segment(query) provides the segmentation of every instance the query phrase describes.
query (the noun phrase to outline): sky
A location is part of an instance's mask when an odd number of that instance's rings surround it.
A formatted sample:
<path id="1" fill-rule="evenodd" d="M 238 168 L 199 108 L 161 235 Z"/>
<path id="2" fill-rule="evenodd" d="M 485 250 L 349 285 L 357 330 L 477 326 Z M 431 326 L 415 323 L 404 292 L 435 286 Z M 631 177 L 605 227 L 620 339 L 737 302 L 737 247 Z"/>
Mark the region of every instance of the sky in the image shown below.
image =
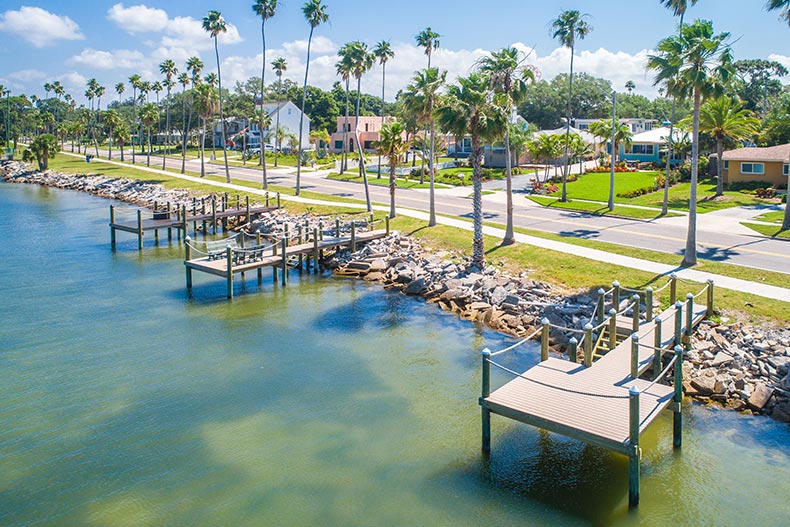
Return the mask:
<path id="1" fill-rule="evenodd" d="M 338 48 L 347 41 L 360 40 L 371 46 L 382 40 L 390 41 L 397 56 L 387 63 L 386 98 L 390 100 L 410 82 L 415 70 L 426 67 L 427 58 L 414 41 L 415 34 L 429 26 L 441 36 L 431 64 L 448 71 L 448 81 L 469 73 L 478 59 L 490 51 L 513 45 L 527 54 L 527 62 L 536 66 L 546 81 L 569 69 L 570 51 L 551 38 L 551 22 L 564 9 L 575 9 L 587 14 L 592 33 L 576 44 L 574 71 L 606 78 L 621 92 L 629 79 L 636 84 L 635 92 L 654 98 L 657 94 L 652 74 L 645 70 L 646 57 L 658 42 L 676 30 L 677 19 L 656 0 L 491 0 L 487 2 L 464 0 L 324 0 L 331 21 L 314 29 L 308 83 L 328 90 L 337 79 L 334 68 Z M 261 21 L 251 10 L 252 1 L 152 0 L 125 2 L 90 0 L 30 0 L 23 2 L 0 0 L 0 83 L 15 93 L 44 95 L 43 83 L 59 80 L 78 102 L 84 102 L 85 82 L 92 77 L 107 87 L 107 102 L 115 95 L 114 86 L 136 72 L 150 82 L 161 78 L 157 65 L 167 58 L 174 60 L 182 72 L 187 58 L 197 55 L 206 64 L 206 72 L 217 71 L 212 39 L 200 28 L 200 19 L 213 9 L 221 11 L 230 29 L 219 41 L 223 88 L 261 73 Z M 759 58 L 777 60 L 790 68 L 790 27 L 774 12 L 765 12 L 763 0 L 701 0 L 687 11 L 686 22 L 698 18 L 713 20 L 716 32 L 730 32 L 735 59 Z M 266 22 L 267 54 L 267 84 L 276 79 L 269 64 L 275 57 L 284 57 L 289 65 L 284 77 L 303 83 L 309 26 L 301 13 L 302 0 L 279 0 L 276 15 Z M 363 78 L 362 92 L 381 94 L 381 67 L 377 65 Z"/>

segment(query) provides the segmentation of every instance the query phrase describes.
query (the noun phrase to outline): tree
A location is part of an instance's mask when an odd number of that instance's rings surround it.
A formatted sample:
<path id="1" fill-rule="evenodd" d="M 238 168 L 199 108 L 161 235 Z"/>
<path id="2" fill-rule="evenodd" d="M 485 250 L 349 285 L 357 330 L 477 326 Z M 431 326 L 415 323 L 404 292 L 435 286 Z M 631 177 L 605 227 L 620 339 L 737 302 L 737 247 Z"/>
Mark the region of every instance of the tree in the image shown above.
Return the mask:
<path id="1" fill-rule="evenodd" d="M 692 159 L 689 210 L 689 225 L 685 252 L 682 265 L 687 266 L 695 265 L 697 261 L 696 246 L 696 229 L 698 165 L 699 157 L 699 123 L 700 109 L 703 98 L 720 94 L 723 90 L 723 83 L 729 81 L 733 74 L 732 57 L 730 47 L 728 43 L 729 33 L 714 34 L 713 25 L 711 21 L 697 20 L 692 24 L 680 26 L 679 34 L 664 38 L 657 46 L 657 54 L 648 56 L 648 68 L 656 72 L 654 85 L 666 84 L 668 93 L 682 99 L 693 98 Z"/>
<path id="2" fill-rule="evenodd" d="M 48 169 L 48 163 L 49 159 L 53 159 L 59 150 L 59 143 L 57 137 L 51 134 L 43 134 L 33 139 L 33 140 L 28 147 L 28 149 L 35 159 L 39 167 L 39 171 L 43 171 Z"/>
<path id="3" fill-rule="evenodd" d="M 383 128 L 385 116 L 385 94 L 386 72 L 386 63 L 395 55 L 388 41 L 379 41 L 373 49 L 373 54 L 376 58 L 382 67 L 382 85 L 381 108 L 381 127 Z M 381 166 L 381 154 L 378 160 L 378 178 L 380 178 L 382 173 Z"/>
<path id="4" fill-rule="evenodd" d="M 434 108 L 437 97 L 446 80 L 446 71 L 441 71 L 437 68 L 429 68 L 416 72 L 411 84 L 406 89 L 404 96 L 404 103 L 412 107 L 417 116 L 418 123 L 424 126 L 430 134 L 430 139 L 428 160 L 429 182 L 429 226 L 436 226 L 434 181 L 435 177 L 433 161 L 434 157 L 434 147 L 435 123 Z M 464 137 L 462 134 L 455 137 Z"/>
<path id="5" fill-rule="evenodd" d="M 395 196 L 396 184 L 395 172 L 400 159 L 409 150 L 409 142 L 404 139 L 405 129 L 401 123 L 396 121 L 382 126 L 379 140 L 374 142 L 374 146 L 379 154 L 388 158 L 389 168 L 390 218 L 396 218 Z"/>
<path id="6" fill-rule="evenodd" d="M 361 95 L 361 77 L 372 67 L 374 60 L 374 56 L 369 52 L 366 44 L 359 41 L 351 42 L 350 49 L 350 57 L 352 68 L 351 70 L 352 74 L 357 81 L 357 95 L 355 109 L 355 126 L 354 137 L 357 143 L 359 158 L 359 171 L 362 176 L 365 193 L 367 212 L 372 212 L 372 207 L 369 193 L 369 189 L 364 157 L 364 146 L 361 142 L 359 134 L 360 101 Z"/>
<path id="7" fill-rule="evenodd" d="M 217 93 L 215 88 L 209 84 L 199 84 L 192 89 L 195 93 L 194 102 L 199 117 L 203 120 L 203 124 L 201 136 L 200 152 L 201 164 L 201 177 L 205 177 L 205 136 L 207 124 L 207 120 L 215 113 L 217 106 Z"/>
<path id="8" fill-rule="evenodd" d="M 302 157 L 302 140 L 303 134 L 304 116 L 307 94 L 307 86 L 312 39 L 315 28 L 322 23 L 326 23 L 329 19 L 328 15 L 326 11 L 326 6 L 322 4 L 322 0 L 308 0 L 302 7 L 303 14 L 310 25 L 310 29 L 308 41 L 303 90 L 299 129 L 297 159 L 297 172 L 295 193 L 298 197 L 300 193 L 301 161 Z"/>
<path id="9" fill-rule="evenodd" d="M 113 109 L 109 109 L 104 114 L 104 121 L 107 126 L 109 130 L 108 136 L 110 140 L 109 143 L 109 150 L 108 159 L 112 159 L 112 151 L 113 141 L 115 138 L 114 129 L 122 125 L 123 121 L 119 113 Z"/>
<path id="10" fill-rule="evenodd" d="M 278 87 L 277 94 L 278 108 L 276 118 L 275 130 L 280 128 L 280 113 L 279 108 L 282 97 L 282 78 L 283 74 L 287 69 L 287 62 L 283 57 L 279 57 L 271 63 L 278 79 Z M 278 156 L 281 146 L 281 142 L 277 141 L 274 154 L 275 156 L 274 166 L 278 167 Z M 263 132 L 261 129 L 261 140 L 262 148 L 264 147 L 263 142 Z"/>
<path id="11" fill-rule="evenodd" d="M 175 83 L 174 78 L 178 72 L 175 62 L 170 59 L 165 59 L 159 66 L 160 73 L 165 76 L 165 80 L 164 84 L 167 90 L 166 97 L 167 100 L 166 109 L 165 142 L 166 145 L 165 152 L 162 157 L 162 169 L 165 170 L 166 166 L 166 161 L 168 150 L 167 145 L 169 145 L 170 131 L 170 119 L 171 97 L 171 90 Z"/>
<path id="12" fill-rule="evenodd" d="M 503 49 L 481 59 L 478 64 L 479 70 L 488 77 L 490 87 L 497 95 L 498 103 L 502 106 L 506 116 L 510 119 L 513 108 L 523 101 L 526 95 L 527 83 L 535 80 L 535 70 L 524 65 L 526 58 L 514 47 Z M 510 126 L 505 129 L 506 178 L 507 222 L 505 235 L 502 242 L 503 246 L 515 243 L 513 220 L 512 171 L 511 162 Z"/>
<path id="13" fill-rule="evenodd" d="M 121 156 L 120 157 L 121 162 L 125 161 L 124 160 L 124 147 L 125 143 L 131 139 L 131 135 L 130 130 L 128 125 L 125 121 L 121 120 L 119 124 L 112 131 L 113 135 L 113 139 L 115 143 L 119 145 L 120 151 Z"/>
<path id="14" fill-rule="evenodd" d="M 160 115 L 157 105 L 150 103 L 146 103 L 140 108 L 139 115 L 141 121 L 147 129 L 147 141 L 148 145 L 147 152 L 147 166 L 150 166 L 151 142 L 151 129 L 154 124 L 159 122 Z"/>
<path id="15" fill-rule="evenodd" d="M 542 160 L 544 165 L 544 180 L 548 180 L 551 161 L 557 159 L 562 153 L 562 146 L 560 136 L 553 134 L 543 133 L 539 133 L 535 138 L 527 143 L 527 148 L 530 155 L 534 160 Z"/>
<path id="16" fill-rule="evenodd" d="M 128 79 L 133 89 L 132 105 L 133 115 L 133 124 L 137 117 L 136 103 L 137 105 L 137 92 L 141 85 L 141 78 L 139 74 L 133 74 Z M 132 144 L 132 161 L 133 165 L 136 162 L 134 145 Z M 139 140 L 139 126 L 138 128 L 138 142 Z"/>
<path id="17" fill-rule="evenodd" d="M 226 22 L 219 11 L 212 10 L 202 20 L 202 27 L 214 40 L 215 53 L 217 66 L 217 73 L 219 92 L 219 111 L 222 128 L 222 142 L 224 162 L 226 178 L 226 182 L 231 182 L 227 156 L 227 127 L 224 119 L 220 61 L 218 47 L 218 34 L 227 32 L 227 26 Z"/>
<path id="18" fill-rule="evenodd" d="M 631 145 L 633 135 L 630 127 L 626 124 L 619 121 L 614 122 L 611 120 L 600 120 L 590 125 L 590 133 L 596 136 L 604 139 L 604 141 L 614 139 L 613 144 L 611 146 L 611 168 L 616 165 L 619 152 L 619 148 L 621 144 L 627 147 Z M 610 170 L 609 197 L 608 201 L 610 210 L 614 209 L 614 170 Z"/>
<path id="19" fill-rule="evenodd" d="M 473 73 L 466 77 L 459 77 L 456 85 L 451 85 L 442 105 L 437 110 L 437 118 L 442 129 L 458 137 L 463 137 L 467 134 L 471 135 L 472 153 L 470 157 L 473 169 L 473 250 L 472 265 L 482 270 L 485 266 L 484 239 L 482 229 L 482 175 L 481 162 L 484 151 L 484 142 L 503 136 L 507 121 L 500 107 L 494 104 L 489 89 L 489 80 L 479 73 Z"/>
<path id="20" fill-rule="evenodd" d="M 790 0 L 768 0 L 766 7 L 769 10 L 780 10 L 780 17 L 790 25 Z M 783 219 L 782 230 L 786 230 L 790 229 L 790 175 L 789 173 L 788 178 L 787 190 L 785 204 L 785 211 Z"/>
<path id="21" fill-rule="evenodd" d="M 418 46 L 424 48 L 424 51 L 427 56 L 427 67 L 431 69 L 431 60 L 433 51 L 440 47 L 439 37 L 442 36 L 430 29 L 432 28 L 428 27 L 416 35 L 415 39 Z"/>
<path id="22" fill-rule="evenodd" d="M 759 120 L 755 118 L 750 110 L 743 109 L 741 102 L 727 96 L 708 99 L 701 107 L 699 118 L 699 131 L 715 139 L 717 155 L 717 184 L 716 197 L 723 195 L 723 150 L 725 142 L 733 143 L 747 139 L 754 136 L 758 133 L 760 124 Z"/>
<path id="23" fill-rule="evenodd" d="M 660 0 L 660 4 L 665 7 L 672 10 L 674 16 L 680 16 L 680 21 L 679 25 L 682 26 L 683 24 L 683 20 L 686 11 L 689 6 L 694 6 L 697 2 L 697 0 Z"/>
<path id="24" fill-rule="evenodd" d="M 277 0 L 256 0 L 252 7 L 253 12 L 261 18 L 262 61 L 261 66 L 260 89 L 261 112 L 260 113 L 259 129 L 261 141 L 260 148 L 260 154 L 262 169 L 262 189 L 268 189 L 266 162 L 266 150 L 263 141 L 263 119 L 264 115 L 263 108 L 265 83 L 264 79 L 266 66 L 266 52 L 265 23 L 268 19 L 274 16 L 277 6 Z"/>
<path id="25" fill-rule="evenodd" d="M 348 144 L 349 119 L 350 109 L 349 97 L 350 89 L 350 79 L 353 67 L 352 50 L 350 42 L 341 47 L 338 53 L 339 59 L 335 66 L 337 74 L 345 83 L 345 115 L 343 129 L 343 145 L 341 153 L 340 175 L 347 171 Z"/>
<path id="26" fill-rule="evenodd" d="M 774 77 L 782 77 L 788 74 L 788 70 L 779 62 L 760 59 L 750 59 L 748 60 L 739 60 L 734 62 L 735 69 L 738 73 L 739 81 L 736 86 L 736 91 L 739 97 L 745 101 L 744 108 L 755 111 L 760 107 L 762 114 L 765 119 L 769 109 L 768 100 L 777 96 L 782 91 L 782 83 Z"/>
<path id="27" fill-rule="evenodd" d="M 118 100 L 119 106 L 122 102 L 121 97 L 125 90 L 125 86 L 123 82 L 120 82 L 115 85 L 115 90 L 118 94 L 119 98 Z"/>
<path id="28" fill-rule="evenodd" d="M 186 67 L 189 72 L 191 77 L 190 80 L 193 88 L 199 84 L 200 80 L 200 74 L 204 67 L 203 62 L 197 57 L 193 56 L 188 59 L 186 63 Z M 186 128 L 183 140 L 182 149 L 182 161 L 181 174 L 185 173 L 185 165 L 187 145 L 188 138 L 190 134 L 190 130 L 192 119 L 192 115 L 194 104 L 194 97 L 190 91 L 189 110 L 189 116 L 186 124 Z"/>
<path id="29" fill-rule="evenodd" d="M 187 132 L 186 113 L 187 108 L 186 99 L 186 91 L 191 82 L 189 74 L 185 71 L 178 76 L 178 83 L 182 85 L 182 89 L 180 101 L 182 109 L 182 124 L 181 128 L 182 138 L 182 168 L 185 163 L 186 147 L 186 136 Z"/>
<path id="30" fill-rule="evenodd" d="M 628 80 L 625 85 L 625 87 L 629 94 L 632 94 L 633 91 L 636 87 L 635 83 L 631 80 Z"/>
<path id="31" fill-rule="evenodd" d="M 559 17 L 552 22 L 552 38 L 558 39 L 563 46 L 570 48 L 571 54 L 570 61 L 569 88 L 566 110 L 565 166 L 562 175 L 562 186 L 561 201 L 565 202 L 567 198 L 566 187 L 566 179 L 568 168 L 568 156 L 570 127 L 572 116 L 571 107 L 573 80 L 573 64 L 575 44 L 577 39 L 580 40 L 584 39 L 592 29 L 584 19 L 590 15 L 582 14 L 576 10 L 566 10 L 561 13 Z"/>

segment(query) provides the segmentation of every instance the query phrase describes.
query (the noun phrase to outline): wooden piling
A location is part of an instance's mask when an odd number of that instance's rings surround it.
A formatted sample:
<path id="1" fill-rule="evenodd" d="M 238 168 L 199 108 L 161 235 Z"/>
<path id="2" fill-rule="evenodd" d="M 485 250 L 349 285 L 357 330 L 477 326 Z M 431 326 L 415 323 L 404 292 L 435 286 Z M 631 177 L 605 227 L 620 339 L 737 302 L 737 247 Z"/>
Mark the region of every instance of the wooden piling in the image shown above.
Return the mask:
<path id="1" fill-rule="evenodd" d="M 674 303 L 675 309 L 674 340 L 674 345 L 682 345 L 683 327 L 683 314 L 682 316 L 683 305 L 679 300 Z"/>
<path id="2" fill-rule="evenodd" d="M 636 386 L 632 386 L 629 390 L 629 507 L 634 507 L 639 504 L 640 484 L 640 450 L 639 446 L 640 424 L 640 394 L 639 390 Z"/>
<path id="3" fill-rule="evenodd" d="M 645 320 L 649 321 L 653 319 L 653 291 L 652 287 L 648 286 L 645 290 L 645 310 L 646 308 Z"/>
<path id="4" fill-rule="evenodd" d="M 613 292 L 612 293 L 612 307 L 615 311 L 619 311 L 620 299 L 620 284 L 617 280 L 612 283 Z"/>
<path id="5" fill-rule="evenodd" d="M 482 352 L 482 382 L 481 399 L 487 398 L 490 394 L 490 359 L 491 353 L 489 349 L 485 348 Z M 490 442 L 491 438 L 490 423 L 490 411 L 485 407 L 481 406 L 482 416 L 482 450 L 485 454 L 490 453 Z"/>
<path id="6" fill-rule="evenodd" d="M 597 325 L 601 325 L 604 321 L 606 316 L 605 307 L 605 292 L 603 288 L 599 288 L 598 293 L 598 300 L 596 312 L 597 314 Z"/>
<path id="7" fill-rule="evenodd" d="M 571 337 L 569 341 L 569 360 L 574 363 L 577 363 L 578 359 L 577 357 L 578 349 L 578 341 L 575 337 Z"/>
<path id="8" fill-rule="evenodd" d="M 282 275 L 281 279 L 282 286 L 286 286 L 288 273 L 287 268 L 287 258 L 288 236 L 286 231 L 281 241 L 282 249 Z"/>
<path id="9" fill-rule="evenodd" d="M 670 275 L 670 304 L 674 304 L 677 300 L 677 276 L 675 272 Z"/>
<path id="10" fill-rule="evenodd" d="M 352 253 L 355 253 L 357 249 L 356 248 L 356 243 L 355 224 L 353 220 L 352 219 L 351 225 L 351 229 L 350 248 Z"/>
<path id="11" fill-rule="evenodd" d="M 278 191 L 277 196 L 277 208 L 279 208 L 281 207 L 280 194 Z"/>
<path id="12" fill-rule="evenodd" d="M 211 199 L 212 217 L 212 232 L 215 236 L 217 231 L 216 199 L 213 195 Z"/>
<path id="13" fill-rule="evenodd" d="M 593 332 L 593 326 L 589 323 L 584 326 L 585 335 L 584 333 L 584 366 L 588 367 L 592 366 L 593 342 L 592 343 L 593 337 L 592 330 Z"/>
<path id="14" fill-rule="evenodd" d="M 710 318 L 714 313 L 714 283 L 713 279 L 707 279 L 707 295 L 706 302 L 707 300 L 706 309 L 706 318 Z"/>
<path id="15" fill-rule="evenodd" d="M 638 370 L 639 368 L 639 336 L 635 331 L 631 336 L 631 345 L 630 368 L 630 374 L 633 379 L 638 378 L 639 374 Z"/>
<path id="16" fill-rule="evenodd" d="M 185 263 L 191 260 L 191 248 L 190 244 L 191 238 L 187 235 L 185 238 Z M 185 265 L 186 271 L 186 286 L 188 291 L 192 289 L 192 270 L 189 266 Z"/>
<path id="17" fill-rule="evenodd" d="M 609 351 L 612 351 L 617 345 L 617 313 L 615 309 L 611 308 L 609 312 Z"/>
<path id="18" fill-rule="evenodd" d="M 116 246 L 116 235 L 115 228 L 114 223 L 115 225 L 115 219 L 114 206 L 110 204 L 110 216 L 111 238 L 111 247 L 114 249 Z"/>
<path id="19" fill-rule="evenodd" d="M 168 200 L 166 209 L 168 220 L 172 219 L 171 218 L 171 204 Z M 172 241 L 172 228 L 168 226 L 167 232 L 168 230 L 168 241 Z"/>
<path id="20" fill-rule="evenodd" d="M 681 409 L 683 393 L 683 348 L 679 345 L 674 348 L 675 353 L 674 376 L 674 392 L 673 401 L 675 404 L 673 410 L 673 448 L 680 448 L 682 444 L 682 414 Z"/>
<path id="21" fill-rule="evenodd" d="M 634 294 L 632 297 L 632 302 L 634 305 L 632 309 L 632 332 L 638 332 L 640 323 L 640 314 L 641 310 L 640 305 L 640 298 L 638 294 Z"/>
<path id="22" fill-rule="evenodd" d="M 278 275 L 277 266 L 272 264 L 273 282 L 276 285 L 278 281 Z M 273 256 L 277 256 L 278 252 L 278 243 L 276 240 L 272 239 L 272 254 Z"/>
<path id="23" fill-rule="evenodd" d="M 335 237 L 339 238 L 340 236 L 340 220 L 337 216 L 335 219 Z"/>
<path id="24" fill-rule="evenodd" d="M 388 236 L 390 233 L 390 219 L 389 215 L 386 215 L 385 218 L 385 231 Z"/>
<path id="25" fill-rule="evenodd" d="M 653 379 L 656 379 L 662 368 L 662 323 L 659 316 L 655 316 L 653 320 L 654 324 L 654 349 L 653 372 Z"/>
<path id="26" fill-rule="evenodd" d="M 550 322 L 546 317 L 541 320 L 542 327 L 541 338 L 541 362 L 548 360 L 549 339 L 550 333 Z"/>
<path id="27" fill-rule="evenodd" d="M 232 300 L 233 296 L 233 280 L 232 257 L 232 248 L 229 244 L 226 248 L 227 276 L 227 298 Z"/>
<path id="28" fill-rule="evenodd" d="M 318 274 L 319 272 L 320 261 L 319 256 L 319 248 L 318 229 L 314 227 L 313 236 L 313 270 L 314 274 Z"/>
<path id="29" fill-rule="evenodd" d="M 140 209 L 138 209 L 137 212 L 138 245 L 138 249 L 142 251 L 143 245 L 143 233 L 142 218 L 142 214 Z"/>
<path id="30" fill-rule="evenodd" d="M 693 294 L 689 293 L 687 294 L 686 317 L 685 346 L 685 350 L 691 350 L 692 346 L 692 338 L 694 329 L 693 326 L 693 309 L 694 299 Z"/>

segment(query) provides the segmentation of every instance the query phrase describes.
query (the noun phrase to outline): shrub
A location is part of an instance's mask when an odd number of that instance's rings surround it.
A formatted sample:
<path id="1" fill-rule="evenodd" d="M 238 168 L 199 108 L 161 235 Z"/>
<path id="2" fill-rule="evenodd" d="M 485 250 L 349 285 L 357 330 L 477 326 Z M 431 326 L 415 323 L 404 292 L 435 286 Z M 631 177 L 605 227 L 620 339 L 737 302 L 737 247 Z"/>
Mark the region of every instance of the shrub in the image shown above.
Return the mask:
<path id="1" fill-rule="evenodd" d="M 752 193 L 757 190 L 766 188 L 770 187 L 770 183 L 763 181 L 737 181 L 739 182 L 734 182 L 728 185 L 728 190 L 733 191 L 742 192 L 747 191 L 744 193 Z"/>
<path id="2" fill-rule="evenodd" d="M 765 199 L 770 199 L 775 196 L 775 192 L 773 188 L 759 188 L 755 190 L 755 197 Z"/>
<path id="3" fill-rule="evenodd" d="M 664 188 L 666 177 L 664 173 L 660 173 L 656 178 L 656 189 Z M 670 174 L 669 185 L 672 186 L 676 185 L 678 182 L 678 175 L 677 171 L 671 171 Z"/>
<path id="4" fill-rule="evenodd" d="M 643 187 L 620 193 L 617 194 L 618 197 L 629 199 L 641 196 L 655 191 L 656 189 L 653 185 L 648 187 Z"/>

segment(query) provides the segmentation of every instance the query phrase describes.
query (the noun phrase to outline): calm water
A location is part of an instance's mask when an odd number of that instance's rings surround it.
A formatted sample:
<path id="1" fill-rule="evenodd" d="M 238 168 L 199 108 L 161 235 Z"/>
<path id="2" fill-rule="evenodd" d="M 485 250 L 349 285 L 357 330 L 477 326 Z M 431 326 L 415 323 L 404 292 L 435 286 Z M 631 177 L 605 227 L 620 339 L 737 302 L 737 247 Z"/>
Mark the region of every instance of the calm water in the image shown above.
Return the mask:
<path id="1" fill-rule="evenodd" d="M 627 461 L 622 457 L 494 416 L 492 461 L 485 463 L 479 455 L 479 351 L 484 346 L 499 348 L 510 340 L 461 321 L 431 306 L 362 282 L 294 275 L 286 291 L 270 282 L 237 284 L 237 299 L 226 302 L 223 281 L 198 274 L 192 299 L 185 294 L 180 246 L 166 242 L 138 254 L 134 237 L 121 234 L 117 253 L 109 251 L 108 202 L 83 194 L 0 183 L 2 327 L 0 339 L 0 525 L 96 526 L 389 525 L 700 525 L 788 525 L 790 521 L 790 433 L 787 426 L 690 405 L 686 406 L 684 448 L 673 453 L 669 415 L 657 423 L 645 439 L 641 506 L 634 513 L 627 510 Z M 513 356 L 513 366 L 527 366 L 537 359 L 535 349 Z"/>

